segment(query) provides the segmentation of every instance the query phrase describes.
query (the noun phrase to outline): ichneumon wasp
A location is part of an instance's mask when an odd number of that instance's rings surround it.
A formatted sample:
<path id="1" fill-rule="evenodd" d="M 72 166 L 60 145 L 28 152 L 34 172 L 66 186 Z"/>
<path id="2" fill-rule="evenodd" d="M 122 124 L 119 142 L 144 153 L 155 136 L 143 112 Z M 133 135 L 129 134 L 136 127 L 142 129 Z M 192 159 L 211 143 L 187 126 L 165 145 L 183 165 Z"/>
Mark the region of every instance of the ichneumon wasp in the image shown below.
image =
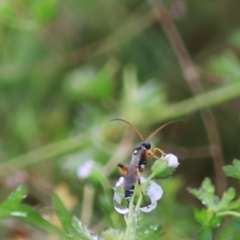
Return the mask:
<path id="1" fill-rule="evenodd" d="M 149 141 L 152 138 L 161 130 L 165 127 L 177 121 L 171 121 L 163 125 L 158 128 L 148 137 L 146 141 L 145 142 L 143 137 L 137 128 L 127 121 L 122 119 L 113 119 L 110 121 L 120 121 L 124 122 L 132 127 L 134 131 L 138 134 L 142 141 L 133 149 L 132 156 L 129 165 L 118 164 L 119 169 L 121 173 L 124 178 L 123 186 L 124 190 L 125 199 L 129 202 L 133 194 L 136 181 L 138 181 L 139 186 L 141 185 L 140 178 L 140 174 L 144 169 L 147 162 L 147 159 L 151 156 L 152 156 L 157 159 L 161 158 L 155 155 L 156 152 L 160 152 L 161 156 L 166 154 L 161 150 L 162 149 L 156 148 L 151 149 L 151 145 Z M 145 202 L 146 203 L 145 199 L 143 198 Z"/>

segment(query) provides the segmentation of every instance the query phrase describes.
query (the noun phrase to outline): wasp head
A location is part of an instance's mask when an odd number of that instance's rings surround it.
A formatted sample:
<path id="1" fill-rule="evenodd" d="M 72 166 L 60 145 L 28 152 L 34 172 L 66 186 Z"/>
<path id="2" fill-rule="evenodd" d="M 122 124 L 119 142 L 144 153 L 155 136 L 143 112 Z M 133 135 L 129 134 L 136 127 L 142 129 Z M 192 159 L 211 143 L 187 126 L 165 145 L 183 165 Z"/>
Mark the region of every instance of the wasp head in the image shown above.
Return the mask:
<path id="1" fill-rule="evenodd" d="M 136 152 L 141 149 L 148 150 L 152 149 L 151 148 L 151 144 L 148 142 L 142 142 L 140 143 L 134 148 L 133 153 L 135 151 Z"/>

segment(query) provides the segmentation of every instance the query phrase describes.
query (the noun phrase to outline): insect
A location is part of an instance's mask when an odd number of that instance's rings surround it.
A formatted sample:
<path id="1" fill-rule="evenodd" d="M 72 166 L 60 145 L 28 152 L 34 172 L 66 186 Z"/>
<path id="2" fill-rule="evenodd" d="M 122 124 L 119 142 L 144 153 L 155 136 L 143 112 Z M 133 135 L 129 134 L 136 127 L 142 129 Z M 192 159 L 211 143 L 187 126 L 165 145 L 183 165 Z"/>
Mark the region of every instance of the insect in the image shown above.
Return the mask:
<path id="1" fill-rule="evenodd" d="M 113 119 L 110 121 L 122 121 L 126 123 L 131 126 L 141 139 L 144 142 L 140 142 L 133 150 L 132 157 L 129 165 L 118 164 L 121 173 L 124 177 L 124 181 L 123 185 L 125 193 L 125 199 L 129 202 L 133 194 L 136 181 L 138 181 L 138 184 L 141 185 L 140 178 L 140 174 L 144 169 L 148 159 L 150 155 L 157 159 L 160 158 L 155 155 L 155 153 L 160 151 L 161 155 L 162 155 L 166 154 L 161 150 L 162 149 L 156 148 L 151 149 L 151 145 L 148 141 L 153 137 L 162 129 L 168 125 L 176 121 L 173 121 L 169 122 L 161 126 L 157 129 L 150 135 L 146 141 L 144 141 L 144 138 L 135 126 L 125 120 L 121 119 Z"/>
<path id="2" fill-rule="evenodd" d="M 144 146 L 140 146 L 135 148 L 134 149 L 132 155 L 131 160 L 129 165 L 118 164 L 121 173 L 124 177 L 124 181 L 123 185 L 125 193 L 125 199 L 129 202 L 133 194 L 135 186 L 135 182 L 138 181 L 138 184 L 141 185 L 140 178 L 139 167 L 139 163 L 145 156 L 146 149 Z"/>

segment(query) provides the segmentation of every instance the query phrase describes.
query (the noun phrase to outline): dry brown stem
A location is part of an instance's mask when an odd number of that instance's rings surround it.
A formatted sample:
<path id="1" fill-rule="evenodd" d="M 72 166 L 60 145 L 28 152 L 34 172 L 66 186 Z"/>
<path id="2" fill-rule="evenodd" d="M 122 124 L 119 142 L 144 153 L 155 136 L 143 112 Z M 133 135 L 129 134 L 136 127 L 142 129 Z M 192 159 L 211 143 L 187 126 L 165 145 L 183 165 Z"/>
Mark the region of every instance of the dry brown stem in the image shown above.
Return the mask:
<path id="1" fill-rule="evenodd" d="M 194 95 L 198 95 L 203 93 L 204 89 L 200 80 L 200 75 L 198 70 L 191 58 L 168 12 L 164 6 L 162 0 L 148 0 L 153 10 L 155 16 L 158 21 L 161 25 L 177 57 L 182 70 L 183 76 L 189 86 L 191 90 Z M 224 161 L 221 146 L 221 142 L 215 119 L 211 109 L 207 108 L 202 110 L 201 111 L 201 116 L 204 123 L 210 144 L 211 156 L 213 160 L 216 177 L 217 192 L 219 196 L 226 190 L 227 186 L 227 181 L 222 169 L 224 165 Z M 198 104 L 197 100 L 195 104 Z"/>

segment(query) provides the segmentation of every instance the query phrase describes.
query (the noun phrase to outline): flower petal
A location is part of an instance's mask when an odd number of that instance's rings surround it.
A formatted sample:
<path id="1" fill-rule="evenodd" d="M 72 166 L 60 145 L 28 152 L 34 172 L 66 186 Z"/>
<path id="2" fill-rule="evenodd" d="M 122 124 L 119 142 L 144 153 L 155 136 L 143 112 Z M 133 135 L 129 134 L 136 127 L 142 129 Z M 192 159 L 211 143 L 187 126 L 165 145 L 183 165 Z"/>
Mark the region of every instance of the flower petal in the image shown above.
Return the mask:
<path id="1" fill-rule="evenodd" d="M 168 154 L 163 157 L 168 163 L 168 167 L 172 167 L 177 168 L 179 164 L 179 162 L 177 156 L 176 156 L 173 154 Z"/>
<path id="2" fill-rule="evenodd" d="M 152 199 L 151 200 L 151 204 L 148 205 L 143 207 L 140 207 L 140 210 L 143 212 L 147 212 L 145 213 L 150 212 L 153 210 L 157 207 L 157 201 L 156 201 Z"/>
<path id="3" fill-rule="evenodd" d="M 150 198 L 152 200 L 153 198 L 156 202 L 157 201 L 161 198 L 163 194 L 163 190 L 160 185 L 159 186 L 156 182 L 152 181 L 151 182 L 149 188 L 147 192 L 147 194 Z"/>

